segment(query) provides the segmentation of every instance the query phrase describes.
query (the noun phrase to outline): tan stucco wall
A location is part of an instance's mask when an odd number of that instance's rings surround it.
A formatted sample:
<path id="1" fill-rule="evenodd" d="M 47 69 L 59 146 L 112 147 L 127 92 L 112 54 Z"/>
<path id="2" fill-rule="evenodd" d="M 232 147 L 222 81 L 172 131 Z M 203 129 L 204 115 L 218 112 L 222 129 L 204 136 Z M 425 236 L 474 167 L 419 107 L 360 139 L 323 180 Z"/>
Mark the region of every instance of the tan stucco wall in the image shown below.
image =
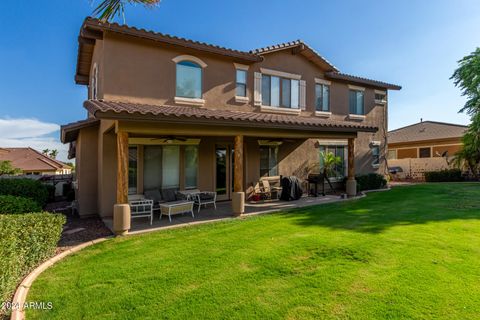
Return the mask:
<path id="1" fill-rule="evenodd" d="M 438 157 L 442 155 L 447 150 L 449 158 L 462 149 L 462 145 L 461 138 L 452 138 L 450 139 L 440 139 L 425 141 L 414 141 L 403 143 L 390 143 L 388 146 L 388 150 L 396 152 L 397 159 L 418 158 L 419 150 L 421 148 L 431 148 L 431 157 Z"/>
<path id="2" fill-rule="evenodd" d="M 98 156 L 97 141 L 97 128 L 93 127 L 94 128 L 85 128 L 80 130 L 76 147 L 76 175 L 78 183 L 78 189 L 76 193 L 76 197 L 78 201 L 79 211 L 80 215 L 84 216 L 89 215 L 93 215 L 98 213 L 97 206 L 97 174 L 98 170 L 97 163 Z"/>
<path id="3" fill-rule="evenodd" d="M 315 78 L 324 78 L 324 70 L 315 65 L 300 54 L 293 55 L 290 51 L 278 52 L 266 55 L 264 61 L 250 65 L 247 78 L 247 89 L 248 103 L 235 103 L 235 69 L 234 62 L 241 63 L 232 59 L 175 47 L 144 40 L 130 38 L 106 32 L 103 41 L 97 41 L 92 60 L 99 66 L 98 97 L 107 100 L 117 100 L 158 105 L 175 105 L 175 63 L 171 60 L 180 55 L 192 55 L 204 61 L 208 65 L 203 71 L 203 96 L 206 108 L 260 112 L 259 107 L 253 107 L 254 72 L 260 72 L 261 67 L 300 75 L 306 82 L 306 108 L 299 116 L 314 116 L 315 90 Z M 233 134 L 245 134 L 245 187 L 259 180 L 259 166 L 258 137 L 269 137 L 274 138 L 287 137 L 299 140 L 284 143 L 280 149 L 279 174 L 284 175 L 295 175 L 305 177 L 311 163 L 318 162 L 318 149 L 314 148 L 315 139 L 308 140 L 285 130 L 271 131 L 270 136 L 260 129 L 256 130 L 243 130 L 218 127 L 213 134 L 224 138 L 215 138 L 203 136 L 199 148 L 199 188 L 205 190 L 214 190 L 214 152 L 216 143 L 233 142 Z M 103 216 L 110 216 L 115 202 L 116 174 L 116 143 L 114 131 L 108 131 L 114 122 L 103 120 L 97 134 L 98 145 L 94 147 L 98 153 L 97 159 L 99 169 L 96 178 L 98 213 Z M 359 133 L 355 145 L 356 173 L 385 172 L 385 160 L 381 156 L 381 165 L 377 168 L 372 168 L 371 142 L 376 141 L 380 142 L 382 156 L 386 153 L 385 136 L 387 106 L 375 105 L 374 88 L 365 86 L 365 106 L 366 118 L 358 123 L 373 125 L 379 128 L 378 133 Z M 348 84 L 340 81 L 332 81 L 330 96 L 331 119 L 353 121 L 348 119 Z M 178 126 L 174 129 L 163 129 L 169 126 L 164 124 L 136 123 L 137 134 L 172 134 L 200 136 L 195 126 L 181 127 L 183 133 L 177 132 Z M 322 137 L 338 139 L 334 132 Z"/>
<path id="4" fill-rule="evenodd" d="M 115 122 L 107 120 L 102 120 L 98 132 L 98 165 L 99 169 L 97 178 L 98 190 L 98 212 L 100 216 L 113 216 L 113 206 L 116 200 L 116 186 L 117 164 L 116 134 L 112 128 Z"/>

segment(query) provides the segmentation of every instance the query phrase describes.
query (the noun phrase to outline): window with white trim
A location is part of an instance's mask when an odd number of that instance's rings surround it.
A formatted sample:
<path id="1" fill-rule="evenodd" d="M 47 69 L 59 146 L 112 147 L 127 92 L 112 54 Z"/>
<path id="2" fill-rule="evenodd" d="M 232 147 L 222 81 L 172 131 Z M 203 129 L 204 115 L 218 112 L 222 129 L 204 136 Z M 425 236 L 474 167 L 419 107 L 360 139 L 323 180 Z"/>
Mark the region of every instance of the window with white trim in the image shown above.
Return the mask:
<path id="1" fill-rule="evenodd" d="M 380 165 L 380 146 L 378 145 L 374 145 L 371 147 L 372 157 L 372 166 L 374 166 L 375 167 Z"/>
<path id="2" fill-rule="evenodd" d="M 241 97 L 246 97 L 247 95 L 247 71 L 245 70 L 237 69 L 236 72 L 236 96 Z"/>
<path id="3" fill-rule="evenodd" d="M 330 110 L 330 98 L 329 100 L 330 92 L 330 86 L 326 84 L 317 83 L 316 85 L 315 83 L 315 105 L 316 111 L 329 112 Z"/>
<path id="4" fill-rule="evenodd" d="M 383 91 L 375 90 L 375 103 L 380 104 L 385 104 L 387 101 L 387 97 L 386 92 Z"/>
<path id="5" fill-rule="evenodd" d="M 98 67 L 96 63 L 95 63 L 93 67 L 93 73 L 91 81 L 91 99 L 96 100 L 97 100 L 98 94 Z"/>
<path id="6" fill-rule="evenodd" d="M 300 97 L 299 80 L 270 75 L 262 74 L 262 105 L 266 106 L 275 107 L 298 109 L 299 105 Z"/>
<path id="7" fill-rule="evenodd" d="M 260 177 L 278 176 L 278 151 L 279 147 L 271 145 L 261 145 L 260 148 Z"/>
<path id="8" fill-rule="evenodd" d="M 176 97 L 198 99 L 202 99 L 202 67 L 198 64 L 191 61 L 186 60 L 176 63 Z"/>
<path id="9" fill-rule="evenodd" d="M 363 115 L 365 114 L 364 105 L 364 91 L 360 90 L 350 89 L 349 92 L 349 113 L 355 115 Z"/>
<path id="10" fill-rule="evenodd" d="M 335 165 L 332 172 L 327 174 L 333 175 L 332 178 L 342 179 L 346 176 L 347 160 L 347 147 L 344 145 L 319 145 L 319 152 L 324 154 L 332 153 L 335 157 L 340 157 L 341 161 L 340 163 Z M 322 154 L 320 156 L 320 172 L 323 172 L 324 167 Z"/>

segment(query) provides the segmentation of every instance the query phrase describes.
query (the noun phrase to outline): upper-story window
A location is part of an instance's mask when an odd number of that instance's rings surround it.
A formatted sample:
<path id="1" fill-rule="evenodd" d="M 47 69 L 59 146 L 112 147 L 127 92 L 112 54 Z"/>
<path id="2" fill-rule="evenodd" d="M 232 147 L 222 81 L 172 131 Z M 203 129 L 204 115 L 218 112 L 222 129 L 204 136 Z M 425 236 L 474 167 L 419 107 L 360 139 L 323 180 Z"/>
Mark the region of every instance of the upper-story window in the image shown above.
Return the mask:
<path id="1" fill-rule="evenodd" d="M 98 96 L 98 67 L 96 63 L 95 63 L 93 67 L 91 83 L 91 99 L 96 100 Z"/>
<path id="2" fill-rule="evenodd" d="M 200 99 L 202 96 L 202 69 L 200 65 L 194 62 L 190 61 L 182 61 L 177 63 L 176 68 L 176 96 L 186 98 L 195 98 Z"/>
<path id="3" fill-rule="evenodd" d="M 236 96 L 241 97 L 246 97 L 247 95 L 247 71 L 245 70 L 237 69 L 236 72 Z"/>
<path id="4" fill-rule="evenodd" d="M 266 106 L 299 109 L 299 91 L 299 80 L 285 78 L 277 76 L 262 74 L 262 105 Z"/>
<path id="5" fill-rule="evenodd" d="M 385 91 L 375 90 L 375 103 L 380 104 L 385 104 L 387 100 L 387 95 Z"/>
<path id="6" fill-rule="evenodd" d="M 327 112 L 331 111 L 330 110 L 330 85 L 323 83 L 316 83 L 315 86 L 315 105 L 316 111 Z"/>
<path id="7" fill-rule="evenodd" d="M 365 114 L 364 105 L 364 88 L 350 86 L 349 95 L 349 113 L 355 115 L 363 115 Z"/>
<path id="8" fill-rule="evenodd" d="M 371 151 L 372 155 L 372 161 L 371 163 L 374 168 L 378 168 L 380 164 L 381 157 L 380 142 L 378 141 L 372 141 L 370 144 Z"/>

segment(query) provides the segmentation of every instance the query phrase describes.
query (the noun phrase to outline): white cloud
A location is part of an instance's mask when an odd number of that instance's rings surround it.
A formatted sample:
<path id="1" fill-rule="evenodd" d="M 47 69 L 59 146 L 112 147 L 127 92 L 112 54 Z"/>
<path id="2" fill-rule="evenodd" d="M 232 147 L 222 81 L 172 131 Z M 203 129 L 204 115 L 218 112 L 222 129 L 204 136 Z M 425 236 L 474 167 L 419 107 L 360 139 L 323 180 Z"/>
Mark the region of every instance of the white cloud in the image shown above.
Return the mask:
<path id="1" fill-rule="evenodd" d="M 59 152 L 57 159 L 65 161 L 67 160 L 68 145 L 62 144 L 59 140 L 59 132 L 60 126 L 56 124 L 44 122 L 34 119 L 22 119 L 0 118 L 0 147 L 31 147 L 39 151 L 46 149 L 57 149 Z"/>
<path id="2" fill-rule="evenodd" d="M 60 126 L 56 124 L 43 122 L 35 119 L 14 119 L 6 118 L 4 119 L 0 119 L 0 137 L 7 138 L 31 138 L 45 135 L 53 133 L 59 130 Z"/>

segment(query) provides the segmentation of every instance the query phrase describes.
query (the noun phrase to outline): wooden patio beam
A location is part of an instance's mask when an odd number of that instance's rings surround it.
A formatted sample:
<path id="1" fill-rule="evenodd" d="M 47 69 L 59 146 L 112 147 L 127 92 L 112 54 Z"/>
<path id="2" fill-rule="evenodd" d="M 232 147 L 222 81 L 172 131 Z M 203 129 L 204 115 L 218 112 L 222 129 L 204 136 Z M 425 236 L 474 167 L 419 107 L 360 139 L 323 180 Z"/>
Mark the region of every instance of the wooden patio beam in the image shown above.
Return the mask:
<path id="1" fill-rule="evenodd" d="M 351 180 L 351 179 L 355 179 L 355 164 L 354 145 L 355 139 L 351 138 L 349 138 L 348 141 L 348 179 Z"/>
<path id="2" fill-rule="evenodd" d="M 234 192 L 243 192 L 244 178 L 244 156 L 243 151 L 244 153 L 244 137 L 241 135 L 236 135 L 234 142 Z"/>
<path id="3" fill-rule="evenodd" d="M 116 204 L 128 204 L 128 167 L 129 163 L 128 136 L 128 132 L 122 131 L 117 132 L 117 181 Z"/>

